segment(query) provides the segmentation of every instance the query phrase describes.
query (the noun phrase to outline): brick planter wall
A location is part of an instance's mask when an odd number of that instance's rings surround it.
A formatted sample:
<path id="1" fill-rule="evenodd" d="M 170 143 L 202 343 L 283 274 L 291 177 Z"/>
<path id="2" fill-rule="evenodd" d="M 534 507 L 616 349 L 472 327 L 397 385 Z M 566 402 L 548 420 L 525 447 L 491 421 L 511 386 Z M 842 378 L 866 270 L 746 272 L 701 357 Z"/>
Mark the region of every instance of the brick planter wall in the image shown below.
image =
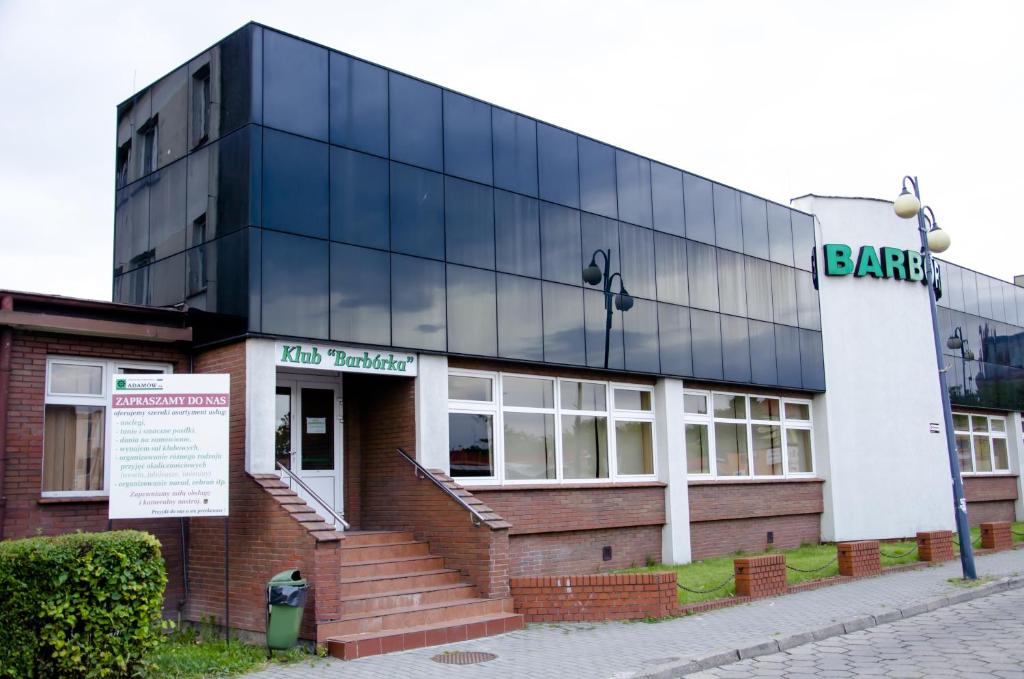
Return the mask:
<path id="1" fill-rule="evenodd" d="M 930 531 L 917 533 L 918 560 L 926 562 L 942 562 L 954 559 L 952 531 L 942 530 L 940 531 Z"/>
<path id="2" fill-rule="evenodd" d="M 839 573 L 844 576 L 857 577 L 880 574 L 881 570 L 881 560 L 878 540 L 867 540 L 837 543 Z"/>
<path id="3" fill-rule="evenodd" d="M 785 593 L 787 589 L 787 580 L 784 554 L 771 554 L 758 556 L 739 558 L 734 560 L 735 585 L 736 596 L 757 597 L 770 596 Z"/>
<path id="4" fill-rule="evenodd" d="M 1004 550 L 1013 548 L 1013 542 L 1011 530 L 1011 523 L 1008 521 L 998 521 L 994 522 L 980 523 L 981 535 L 981 549 Z"/>
<path id="5" fill-rule="evenodd" d="M 523 614 L 528 622 L 588 621 L 623 620 L 666 617 L 678 613 L 677 576 L 673 571 L 652 573 L 620 574 L 512 578 L 510 582 L 515 604 L 515 612 Z"/>
<path id="6" fill-rule="evenodd" d="M 815 479 L 795 481 L 689 482 L 689 498 L 692 557 L 698 559 L 732 553 L 738 550 L 757 552 L 772 546 L 782 549 L 795 548 L 804 543 L 817 543 L 820 539 L 820 515 L 823 510 L 822 481 Z M 774 540 L 769 546 L 767 532 L 772 532 Z"/>

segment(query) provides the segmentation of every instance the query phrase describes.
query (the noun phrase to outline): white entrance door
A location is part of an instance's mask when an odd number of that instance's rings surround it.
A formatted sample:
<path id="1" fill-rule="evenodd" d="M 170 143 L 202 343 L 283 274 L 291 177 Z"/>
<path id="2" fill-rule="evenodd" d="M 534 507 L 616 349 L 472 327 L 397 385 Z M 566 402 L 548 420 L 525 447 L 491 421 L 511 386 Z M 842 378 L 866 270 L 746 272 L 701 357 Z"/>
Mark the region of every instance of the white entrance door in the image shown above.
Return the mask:
<path id="1" fill-rule="evenodd" d="M 303 483 L 293 485 L 293 489 L 329 523 L 334 523 L 331 511 L 341 515 L 343 511 L 342 480 L 342 404 L 340 398 L 340 384 L 338 380 L 322 381 L 302 379 L 279 379 L 277 383 L 277 426 L 276 447 L 278 461 L 291 470 Z"/>

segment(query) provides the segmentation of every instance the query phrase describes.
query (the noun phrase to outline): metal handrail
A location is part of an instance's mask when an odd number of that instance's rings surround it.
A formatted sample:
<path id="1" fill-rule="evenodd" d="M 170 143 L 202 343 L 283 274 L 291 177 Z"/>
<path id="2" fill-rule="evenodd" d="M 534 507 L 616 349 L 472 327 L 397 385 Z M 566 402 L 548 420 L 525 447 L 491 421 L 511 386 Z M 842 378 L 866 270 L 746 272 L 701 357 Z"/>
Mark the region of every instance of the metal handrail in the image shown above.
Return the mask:
<path id="1" fill-rule="evenodd" d="M 400 448 L 395 448 L 398 453 L 414 466 L 418 478 L 426 478 L 432 481 L 435 485 L 470 512 L 474 525 L 478 526 L 487 521 L 482 514 L 469 504 L 462 498 L 445 485 L 431 472 Z"/>
<path id="2" fill-rule="evenodd" d="M 350 524 L 337 512 L 329 505 L 296 474 L 277 460 L 276 465 L 278 469 L 284 472 L 288 475 L 290 481 L 294 481 L 326 511 L 339 524 L 347 531 L 351 528 Z"/>

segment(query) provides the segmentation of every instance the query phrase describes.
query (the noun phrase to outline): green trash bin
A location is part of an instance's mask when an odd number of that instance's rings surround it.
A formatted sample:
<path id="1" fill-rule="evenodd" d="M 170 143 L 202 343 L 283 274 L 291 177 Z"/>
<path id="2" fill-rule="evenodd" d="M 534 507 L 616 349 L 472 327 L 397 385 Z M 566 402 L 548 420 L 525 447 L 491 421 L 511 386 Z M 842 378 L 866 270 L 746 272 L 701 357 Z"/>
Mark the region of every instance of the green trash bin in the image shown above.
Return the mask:
<path id="1" fill-rule="evenodd" d="M 302 578 L 299 569 L 289 569 L 276 574 L 267 584 L 267 616 L 266 635 L 268 654 L 273 650 L 287 650 L 296 644 L 301 620 L 309 589 L 306 580 Z"/>

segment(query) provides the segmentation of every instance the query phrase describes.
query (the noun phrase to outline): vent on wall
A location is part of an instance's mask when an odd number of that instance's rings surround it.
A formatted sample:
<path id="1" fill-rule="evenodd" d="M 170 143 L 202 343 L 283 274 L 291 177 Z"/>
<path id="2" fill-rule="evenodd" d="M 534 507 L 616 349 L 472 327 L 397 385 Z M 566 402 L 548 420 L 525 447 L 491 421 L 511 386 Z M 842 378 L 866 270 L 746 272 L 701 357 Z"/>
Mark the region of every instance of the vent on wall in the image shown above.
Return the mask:
<path id="1" fill-rule="evenodd" d="M 603 561 L 610 561 L 612 558 L 612 546 L 604 546 L 602 549 L 602 557 Z"/>

